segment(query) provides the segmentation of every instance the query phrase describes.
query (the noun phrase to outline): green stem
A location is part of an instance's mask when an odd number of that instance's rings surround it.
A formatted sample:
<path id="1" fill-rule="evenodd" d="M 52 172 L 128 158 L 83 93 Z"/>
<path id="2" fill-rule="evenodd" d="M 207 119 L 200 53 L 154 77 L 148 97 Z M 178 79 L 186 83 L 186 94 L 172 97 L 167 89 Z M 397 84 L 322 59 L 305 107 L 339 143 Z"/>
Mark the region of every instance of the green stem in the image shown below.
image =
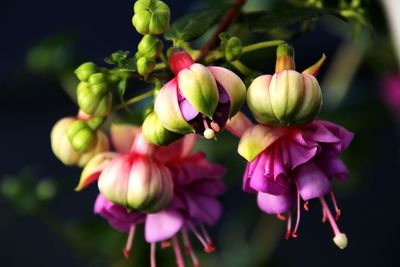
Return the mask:
<path id="1" fill-rule="evenodd" d="M 261 49 L 275 46 L 286 43 L 284 40 L 275 40 L 271 41 L 266 41 L 253 44 L 249 45 L 243 47 L 242 52 L 242 53 L 246 53 Z"/>
<path id="2" fill-rule="evenodd" d="M 165 66 L 168 66 L 169 62 L 168 64 L 168 59 L 166 57 L 162 52 L 160 55 L 161 56 L 159 56 Z"/>
<path id="3" fill-rule="evenodd" d="M 237 60 L 229 63 L 232 65 L 240 72 L 244 75 L 248 75 L 253 72 L 250 68 L 243 64 L 241 61 Z"/>
<path id="4" fill-rule="evenodd" d="M 149 91 L 140 95 L 134 97 L 130 99 L 124 103 L 119 104 L 119 105 L 114 108 L 114 111 L 117 111 L 127 106 L 138 102 L 146 98 L 154 95 L 154 91 L 152 90 L 150 91 Z"/>

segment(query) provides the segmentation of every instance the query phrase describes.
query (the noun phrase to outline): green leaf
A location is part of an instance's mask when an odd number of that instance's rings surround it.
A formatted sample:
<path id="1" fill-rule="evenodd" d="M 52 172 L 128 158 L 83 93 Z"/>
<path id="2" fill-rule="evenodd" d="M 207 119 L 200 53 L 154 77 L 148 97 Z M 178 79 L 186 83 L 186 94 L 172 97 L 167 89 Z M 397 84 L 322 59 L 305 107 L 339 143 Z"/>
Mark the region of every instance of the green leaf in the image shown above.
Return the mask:
<path id="1" fill-rule="evenodd" d="M 170 40 L 181 40 L 187 42 L 195 39 L 206 33 L 210 28 L 211 26 L 215 25 L 224 14 L 228 7 L 227 6 L 223 7 L 217 7 L 205 9 L 198 11 L 190 13 L 180 18 L 171 24 L 168 32 L 164 35 L 165 39 Z"/>
<path id="2" fill-rule="evenodd" d="M 283 9 L 253 12 L 242 15 L 242 19 L 244 24 L 253 32 L 266 32 L 273 29 L 286 27 L 296 23 L 311 19 L 316 18 L 324 14 L 329 13 L 329 11 L 325 10 L 310 8 L 287 8 Z"/>
<path id="3" fill-rule="evenodd" d="M 137 69 L 136 64 L 136 60 L 133 58 L 128 57 L 130 53 L 130 51 L 124 51 L 120 50 L 113 53 L 108 57 L 104 58 L 105 63 L 118 66 L 122 71 L 128 71 L 135 72 Z"/>

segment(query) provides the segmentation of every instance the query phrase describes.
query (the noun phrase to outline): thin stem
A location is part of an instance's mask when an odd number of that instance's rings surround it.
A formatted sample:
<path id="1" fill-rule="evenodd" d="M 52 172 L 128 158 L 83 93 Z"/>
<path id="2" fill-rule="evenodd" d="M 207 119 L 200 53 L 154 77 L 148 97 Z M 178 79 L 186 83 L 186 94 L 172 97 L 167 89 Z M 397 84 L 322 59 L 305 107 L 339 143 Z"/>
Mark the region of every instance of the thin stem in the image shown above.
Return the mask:
<path id="1" fill-rule="evenodd" d="M 196 61 L 200 61 L 205 58 L 209 51 L 216 47 L 218 43 L 219 39 L 219 34 L 225 31 L 229 28 L 236 18 L 240 11 L 242 7 L 246 2 L 246 0 L 235 0 L 235 5 L 228 9 L 228 10 L 225 15 L 222 19 L 217 28 L 211 37 L 207 42 L 202 48 L 199 56 Z"/>
<path id="2" fill-rule="evenodd" d="M 266 41 L 253 44 L 249 45 L 243 47 L 242 52 L 242 53 L 246 53 L 261 49 L 275 46 L 286 43 L 284 40 L 275 40 L 271 41 Z"/>
<path id="3" fill-rule="evenodd" d="M 240 72 L 244 75 L 249 75 L 252 71 L 252 70 L 241 62 L 242 61 L 237 60 L 229 63 L 232 65 Z"/>
<path id="4" fill-rule="evenodd" d="M 118 105 L 114 108 L 114 111 L 117 111 L 125 107 L 126 106 L 136 103 L 146 98 L 154 95 L 154 93 L 152 89 L 151 91 L 149 91 L 140 95 L 134 97 L 130 99 L 124 103 L 122 103 Z"/>
<path id="5" fill-rule="evenodd" d="M 160 56 L 159 56 L 165 66 L 168 66 L 169 62 L 168 64 L 168 59 L 166 57 L 163 53 L 160 53 Z"/>

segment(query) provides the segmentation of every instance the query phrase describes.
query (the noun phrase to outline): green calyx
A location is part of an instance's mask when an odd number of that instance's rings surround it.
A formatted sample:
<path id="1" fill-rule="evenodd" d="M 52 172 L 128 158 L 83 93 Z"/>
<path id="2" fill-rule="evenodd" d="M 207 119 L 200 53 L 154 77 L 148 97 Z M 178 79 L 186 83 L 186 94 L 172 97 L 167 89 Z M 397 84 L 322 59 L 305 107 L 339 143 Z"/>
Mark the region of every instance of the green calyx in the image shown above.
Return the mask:
<path id="1" fill-rule="evenodd" d="M 73 122 L 68 126 L 66 134 L 72 146 L 77 152 L 84 153 L 88 151 L 89 151 L 95 147 L 97 139 L 97 136 L 95 130 L 91 129 L 87 123 L 84 121 L 78 120 Z"/>
<path id="2" fill-rule="evenodd" d="M 164 33 L 168 30 L 169 26 L 170 16 L 170 10 L 168 6 L 162 1 L 156 0 L 136 0 L 134 7 L 134 15 L 132 19 L 132 23 L 136 30 L 141 34 L 151 34 L 155 35 Z"/>
<path id="3" fill-rule="evenodd" d="M 146 77 L 154 70 L 156 63 L 155 61 L 144 56 L 142 57 L 140 57 L 137 61 L 137 70 L 139 74 L 145 77 Z"/>
<path id="4" fill-rule="evenodd" d="M 78 79 L 81 81 L 87 82 L 90 76 L 98 71 L 98 69 L 96 65 L 92 62 L 87 62 L 82 64 L 74 71 L 74 72 Z"/>
<path id="5" fill-rule="evenodd" d="M 156 113 L 154 111 L 147 115 L 147 116 L 143 123 L 142 130 L 145 139 L 149 142 L 159 146 L 167 145 L 178 139 L 182 137 L 182 135 L 172 132 L 166 129 L 160 122 L 158 118 Z"/>

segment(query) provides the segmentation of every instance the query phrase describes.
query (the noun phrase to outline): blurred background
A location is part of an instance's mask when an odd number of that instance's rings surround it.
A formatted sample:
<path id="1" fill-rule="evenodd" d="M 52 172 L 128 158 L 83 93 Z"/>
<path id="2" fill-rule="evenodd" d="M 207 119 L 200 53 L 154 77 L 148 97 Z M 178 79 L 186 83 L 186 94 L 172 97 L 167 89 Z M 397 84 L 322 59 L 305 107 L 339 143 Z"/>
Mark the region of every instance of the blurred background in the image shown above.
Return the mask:
<path id="1" fill-rule="evenodd" d="M 335 190 L 343 215 L 338 224 L 349 238 L 349 247 L 343 251 L 334 246 L 329 225 L 321 223 L 321 214 L 318 202 L 310 202 L 311 211 L 303 214 L 298 238 L 286 241 L 283 234 L 285 223 L 258 210 L 255 196 L 241 192 L 241 178 L 246 162 L 236 154 L 237 140 L 227 133 L 222 134 L 218 143 L 200 141 L 198 148 L 206 151 L 211 160 L 227 166 L 229 171 L 225 178 L 230 190 L 222 199 L 225 208 L 222 221 L 210 230 L 218 248 L 215 254 L 197 253 L 203 266 L 255 267 L 264 266 L 398 266 L 397 245 L 400 241 L 398 205 L 400 156 L 399 136 L 400 124 L 400 76 L 395 39 L 400 36 L 400 23 L 396 24 L 396 15 L 385 13 L 400 11 L 398 1 L 341 1 L 349 4 L 353 2 L 352 13 L 335 16 L 329 12 L 286 23 L 263 30 L 254 26 L 247 30 L 240 27 L 241 16 L 233 29 L 240 33 L 244 44 L 257 40 L 287 39 L 295 48 L 297 69 L 304 69 L 315 62 L 324 52 L 328 58 L 321 70 L 319 78 L 323 90 L 325 103 L 321 117 L 342 125 L 355 133 L 355 139 L 343 157 L 350 170 L 351 178 L 346 184 L 335 183 Z M 84 1 L 72 0 L 65 2 L 43 0 L 39 1 L 4 0 L 0 1 L 1 60 L 0 69 L 1 145 L 3 153 L 0 164 L 0 266 L 148 266 L 149 246 L 144 243 L 142 229 L 136 237 L 131 260 L 126 262 L 121 251 L 125 243 L 126 235 L 115 231 L 101 218 L 93 214 L 93 206 L 97 193 L 96 185 L 79 193 L 74 191 L 80 175 L 80 169 L 66 167 L 56 159 L 51 150 L 49 137 L 51 128 L 58 119 L 77 113 L 73 92 L 77 82 L 72 72 L 81 62 L 92 61 L 104 66 L 103 58 L 117 50 L 134 50 L 140 38 L 132 26 L 133 1 Z M 281 9 L 286 7 L 299 8 L 313 7 L 315 1 L 281 1 L 249 0 L 245 8 L 246 12 Z M 246 55 L 242 61 L 265 73 L 273 73 L 275 49 L 266 49 Z M 220 6 L 230 1 L 198 1 L 170 0 L 165 2 L 171 7 L 173 20 L 189 11 L 211 6 Z M 172 251 L 158 251 L 158 266 L 175 266 Z M 347 9 L 334 1 L 323 1 L 328 7 L 338 11 Z M 200 39 L 193 44 L 198 47 L 204 40 Z M 133 111 L 143 108 L 138 104 Z"/>

